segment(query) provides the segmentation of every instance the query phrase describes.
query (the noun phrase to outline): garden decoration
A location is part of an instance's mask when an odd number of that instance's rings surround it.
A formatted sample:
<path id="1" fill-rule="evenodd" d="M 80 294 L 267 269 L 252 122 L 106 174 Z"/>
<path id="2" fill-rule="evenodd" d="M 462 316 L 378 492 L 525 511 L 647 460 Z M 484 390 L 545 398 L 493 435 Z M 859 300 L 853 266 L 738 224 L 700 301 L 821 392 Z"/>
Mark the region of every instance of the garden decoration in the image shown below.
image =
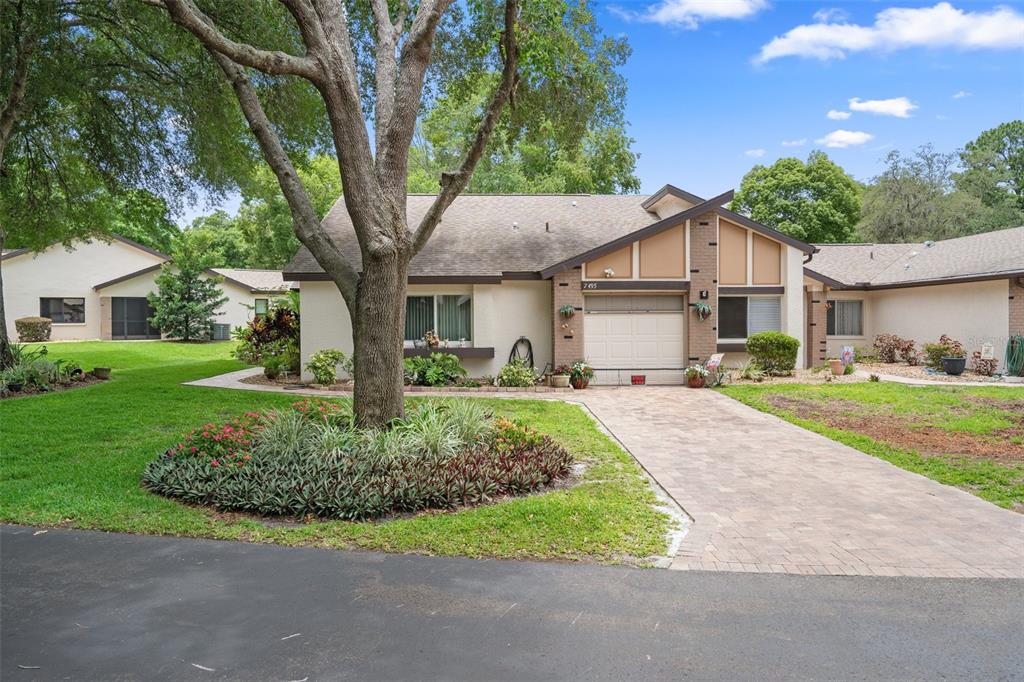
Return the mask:
<path id="1" fill-rule="evenodd" d="M 697 316 L 702 322 L 710 318 L 712 314 L 712 309 L 709 304 L 702 302 L 698 302 L 693 304 L 694 309 Z"/>

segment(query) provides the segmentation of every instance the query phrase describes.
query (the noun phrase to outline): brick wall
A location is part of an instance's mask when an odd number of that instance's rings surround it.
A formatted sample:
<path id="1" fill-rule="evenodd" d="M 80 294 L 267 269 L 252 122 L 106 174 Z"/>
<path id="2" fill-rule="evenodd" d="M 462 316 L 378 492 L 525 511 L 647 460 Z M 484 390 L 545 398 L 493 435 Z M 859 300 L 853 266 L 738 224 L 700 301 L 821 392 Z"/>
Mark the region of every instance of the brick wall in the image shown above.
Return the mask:
<path id="1" fill-rule="evenodd" d="M 552 312 L 553 328 L 553 365 L 569 364 L 584 358 L 584 342 L 583 329 L 584 317 L 582 312 L 584 303 L 581 282 L 583 271 L 579 268 L 575 268 L 554 275 L 552 280 L 553 292 L 553 308 Z M 573 306 L 577 311 L 574 317 L 566 319 L 559 313 L 559 309 L 566 304 Z"/>
<path id="2" fill-rule="evenodd" d="M 718 245 L 717 214 L 711 212 L 690 220 L 690 286 L 689 303 L 705 302 L 712 307 L 712 317 L 703 321 L 698 318 L 692 306 L 689 310 L 687 324 L 688 333 L 687 354 L 687 364 L 707 361 L 711 355 L 717 352 L 718 288 Z M 701 290 L 708 291 L 708 299 L 699 298 Z"/>
<path id="3" fill-rule="evenodd" d="M 806 292 L 806 308 L 808 328 L 806 336 L 808 346 L 806 350 L 807 364 L 809 368 L 823 365 L 827 358 L 827 300 L 828 292 L 824 290 L 815 290 Z"/>
<path id="4" fill-rule="evenodd" d="M 1021 285 L 1022 278 L 1009 279 L 1009 329 L 1008 331 L 1010 335 L 1024 334 L 1024 286 Z"/>

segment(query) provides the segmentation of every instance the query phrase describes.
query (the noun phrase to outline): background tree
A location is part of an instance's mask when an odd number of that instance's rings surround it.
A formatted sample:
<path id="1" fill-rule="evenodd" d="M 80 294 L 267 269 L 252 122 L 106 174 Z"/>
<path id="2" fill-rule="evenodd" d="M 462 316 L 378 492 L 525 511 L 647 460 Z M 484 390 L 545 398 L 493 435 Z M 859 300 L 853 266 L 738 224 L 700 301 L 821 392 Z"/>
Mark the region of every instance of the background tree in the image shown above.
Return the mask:
<path id="1" fill-rule="evenodd" d="M 163 334 L 186 341 L 205 340 L 211 338 L 215 314 L 228 300 L 219 287 L 219 280 L 205 273 L 212 255 L 195 244 L 179 244 L 173 255 L 173 264 L 165 264 L 156 279 L 157 292 L 148 294 L 148 299 L 155 312 L 149 320 L 152 325 L 160 329 Z"/>
<path id="2" fill-rule="evenodd" d="M 836 243 L 852 241 L 860 214 L 860 188 L 857 182 L 823 152 L 813 150 L 805 163 L 797 158 L 782 158 L 770 166 L 757 165 L 745 175 L 732 203 L 733 209 L 755 220 L 801 240 L 814 243 Z"/>
<path id="3" fill-rule="evenodd" d="M 429 240 L 447 207 L 467 186 L 506 105 L 521 80 L 523 90 L 554 90 L 571 69 L 554 48 L 579 39 L 564 18 L 572 3 L 562 0 L 537 0 L 520 9 L 517 0 L 454 3 L 449 0 L 339 2 L 323 0 L 289 0 L 278 5 L 261 4 L 257 13 L 250 3 L 183 0 L 148 0 L 148 4 L 164 8 L 173 21 L 196 37 L 228 79 L 252 132 L 288 203 L 296 235 L 339 289 L 352 317 L 356 368 L 355 411 L 361 425 L 383 426 L 402 414 L 402 344 L 408 264 Z M 265 104 L 279 98 L 271 86 L 263 98 L 256 87 L 276 80 L 301 83 L 319 95 L 325 108 L 345 202 L 361 252 L 361 263 L 348 263 L 333 236 L 323 230 L 308 192 Z M 470 142 L 455 164 L 440 175 L 434 203 L 414 226 L 405 221 L 410 149 L 421 110 L 434 93 L 474 71 L 494 73 L 494 91 L 479 110 Z M 263 74 L 253 79 L 250 69 Z"/>
<path id="4" fill-rule="evenodd" d="M 957 188 L 976 197 L 999 217 L 1016 214 L 1015 222 L 1020 225 L 1023 221 L 1020 216 L 1024 214 L 1024 120 L 1015 120 L 983 132 L 974 141 L 968 142 L 959 155 L 964 171 L 954 176 Z"/>

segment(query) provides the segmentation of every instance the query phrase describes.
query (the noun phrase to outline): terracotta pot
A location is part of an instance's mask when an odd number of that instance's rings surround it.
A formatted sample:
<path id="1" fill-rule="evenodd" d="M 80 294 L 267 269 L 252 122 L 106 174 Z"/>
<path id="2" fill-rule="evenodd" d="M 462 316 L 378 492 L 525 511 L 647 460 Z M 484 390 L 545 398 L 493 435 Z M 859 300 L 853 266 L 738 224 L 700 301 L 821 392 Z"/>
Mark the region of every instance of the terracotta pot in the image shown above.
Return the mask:
<path id="1" fill-rule="evenodd" d="M 841 360 L 837 359 L 833 359 L 829 361 L 830 370 L 832 374 L 836 376 L 842 375 L 844 371 L 844 366 Z"/>
<path id="2" fill-rule="evenodd" d="M 550 386 L 557 388 L 564 388 L 569 386 L 570 381 L 570 377 L 567 375 L 551 375 L 550 380 Z"/>
<path id="3" fill-rule="evenodd" d="M 705 377 L 697 375 L 698 376 L 691 376 L 687 377 L 687 383 L 690 388 L 703 388 L 705 385 Z"/>
<path id="4" fill-rule="evenodd" d="M 585 389 L 589 384 L 589 379 L 585 378 L 571 378 L 570 381 L 571 384 L 574 389 L 579 390 Z"/>

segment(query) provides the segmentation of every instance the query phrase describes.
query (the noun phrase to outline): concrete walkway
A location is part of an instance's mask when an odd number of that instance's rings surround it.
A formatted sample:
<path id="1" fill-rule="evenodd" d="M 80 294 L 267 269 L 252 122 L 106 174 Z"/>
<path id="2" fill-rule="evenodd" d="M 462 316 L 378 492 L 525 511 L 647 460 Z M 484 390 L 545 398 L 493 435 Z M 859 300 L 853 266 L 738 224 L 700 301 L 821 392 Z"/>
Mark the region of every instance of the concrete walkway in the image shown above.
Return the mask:
<path id="1" fill-rule="evenodd" d="M 675 387 L 589 389 L 577 395 L 695 521 L 672 567 L 685 569 L 841 575 L 887 575 L 948 577 L 1024 577 L 1024 515 L 1005 510 L 963 491 L 933 481 L 749 407 L 716 392 Z"/>

